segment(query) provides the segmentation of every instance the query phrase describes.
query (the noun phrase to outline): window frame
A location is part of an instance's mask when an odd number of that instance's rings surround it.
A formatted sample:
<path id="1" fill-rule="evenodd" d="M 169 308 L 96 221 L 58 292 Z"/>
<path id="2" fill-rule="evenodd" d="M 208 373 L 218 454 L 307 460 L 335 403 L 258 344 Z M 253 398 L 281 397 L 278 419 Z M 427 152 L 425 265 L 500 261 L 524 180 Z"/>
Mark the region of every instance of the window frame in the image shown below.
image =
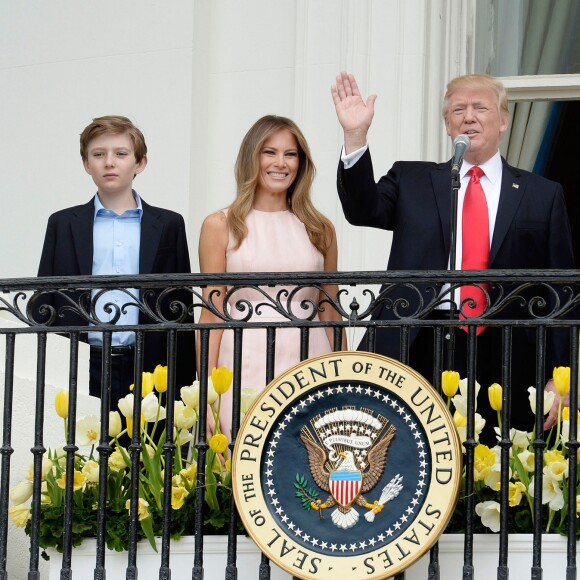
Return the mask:
<path id="1" fill-rule="evenodd" d="M 580 100 L 580 74 L 559 74 L 555 75 L 541 75 L 498 77 L 502 82 L 506 89 L 509 102 L 530 101 L 553 101 Z"/>

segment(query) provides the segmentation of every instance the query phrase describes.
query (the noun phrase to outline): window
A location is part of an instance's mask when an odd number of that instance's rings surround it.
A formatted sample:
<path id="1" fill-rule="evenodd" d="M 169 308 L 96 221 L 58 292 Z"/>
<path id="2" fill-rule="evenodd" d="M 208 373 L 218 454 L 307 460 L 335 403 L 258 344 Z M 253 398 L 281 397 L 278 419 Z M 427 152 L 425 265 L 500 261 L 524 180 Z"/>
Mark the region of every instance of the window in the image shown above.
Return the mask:
<path id="1" fill-rule="evenodd" d="M 580 13 L 580 3 L 574 0 L 491 0 L 476 3 L 476 30 L 474 48 L 474 71 L 501 77 L 508 91 L 511 119 L 509 133 L 505 135 L 502 144 L 502 154 L 510 164 L 545 176 L 563 185 L 572 229 L 576 266 L 580 267 L 580 199 L 576 168 L 580 159 L 580 145 L 577 138 L 577 129 L 580 125 Z"/>

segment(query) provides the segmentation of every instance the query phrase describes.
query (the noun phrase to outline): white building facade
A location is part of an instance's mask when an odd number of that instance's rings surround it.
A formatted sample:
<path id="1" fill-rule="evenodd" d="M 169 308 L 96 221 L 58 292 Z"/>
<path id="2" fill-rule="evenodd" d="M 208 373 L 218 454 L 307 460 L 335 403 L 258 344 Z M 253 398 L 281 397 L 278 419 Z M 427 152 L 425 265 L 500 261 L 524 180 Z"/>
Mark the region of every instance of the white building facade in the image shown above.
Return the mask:
<path id="1" fill-rule="evenodd" d="M 149 150 L 149 165 L 135 181 L 135 188 L 147 202 L 180 212 L 186 220 L 193 271 L 198 270 L 197 243 L 204 216 L 230 204 L 235 194 L 233 167 L 241 139 L 253 122 L 267 113 L 288 116 L 296 120 L 309 142 L 318 169 L 313 192 L 315 203 L 337 226 L 340 270 L 382 270 L 386 266 L 391 234 L 348 225 L 343 216 L 334 184 L 342 137 L 329 90 L 339 70 L 353 72 L 364 95 L 378 94 L 370 138 L 377 180 L 398 159 L 444 161 L 451 153 L 441 118 L 441 101 L 448 79 L 474 71 L 502 74 L 513 100 L 580 99 L 580 70 L 564 70 L 547 48 L 562 44 L 577 13 L 575 0 L 535 2 L 519 0 L 139 0 L 87 2 L 61 0 L 16 2 L 0 0 L 0 197 L 2 208 L 0 279 L 36 276 L 47 219 L 56 210 L 88 201 L 96 191 L 80 160 L 78 141 L 82 129 L 97 115 L 120 114 L 130 117 L 144 132 Z M 515 136 L 520 145 L 514 164 L 533 166 L 540 138 Z M 25 360 L 17 361 L 18 389 L 32 388 L 35 370 Z M 547 112 L 534 116 L 519 110 L 520 126 L 539 125 L 534 134 L 543 134 Z M 67 370 L 53 368 L 46 379 L 52 389 L 66 384 Z M 551 27 L 531 30 L 528 17 L 536 3 L 546 12 L 533 19 Z M 8 571 L 11 578 L 25 578 L 20 567 Z M 28 560 L 26 542 L 13 546 Z M 536 53 L 524 44 L 536 34 Z M 15 411 L 30 417 L 24 404 Z"/>

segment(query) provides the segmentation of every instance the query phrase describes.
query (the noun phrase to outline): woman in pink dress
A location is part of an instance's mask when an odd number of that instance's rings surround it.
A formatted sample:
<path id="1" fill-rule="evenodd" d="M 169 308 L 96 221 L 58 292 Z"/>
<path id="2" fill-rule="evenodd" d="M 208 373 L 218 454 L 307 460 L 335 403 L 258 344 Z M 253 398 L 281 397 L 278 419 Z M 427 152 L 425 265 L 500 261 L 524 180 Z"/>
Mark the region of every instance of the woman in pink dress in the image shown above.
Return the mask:
<path id="1" fill-rule="evenodd" d="M 287 272 L 294 271 L 337 271 L 337 244 L 335 230 L 331 222 L 313 206 L 310 195 L 315 169 L 306 140 L 294 122 L 287 118 L 269 115 L 258 120 L 250 129 L 242 141 L 235 167 L 237 194 L 231 206 L 208 216 L 202 226 L 199 243 L 200 272 L 207 273 Z M 241 300 L 254 306 L 252 321 L 272 322 L 289 320 L 271 306 L 279 295 L 283 309 L 290 310 L 294 316 L 308 318 L 326 296 L 315 288 L 304 288 L 290 296 L 279 292 L 284 289 L 291 293 L 294 287 L 261 287 L 266 296 L 256 289 L 244 288 L 235 292 L 227 306 L 231 318 L 244 318 L 248 311 L 239 312 L 234 305 Z M 262 391 L 266 385 L 266 329 L 252 329 L 243 331 L 241 386 Z M 276 329 L 274 377 L 300 361 L 300 331 L 296 329 Z M 208 369 L 218 366 L 233 368 L 233 331 L 218 329 L 210 332 Z M 309 357 L 332 352 L 333 328 L 311 328 L 309 335 Z M 231 388 L 222 399 L 221 430 L 229 439 L 231 422 Z M 328 303 L 315 315 L 314 320 L 341 320 L 340 315 Z M 220 296 L 212 301 L 218 307 L 226 291 L 225 287 L 209 287 L 203 290 L 205 299 L 216 289 L 220 291 Z M 204 308 L 199 319 L 203 323 L 222 322 L 219 318 Z M 323 287 L 330 297 L 336 297 L 337 286 Z M 301 306 L 305 303 L 311 306 L 306 310 Z M 263 305 L 256 311 L 257 304 Z"/>

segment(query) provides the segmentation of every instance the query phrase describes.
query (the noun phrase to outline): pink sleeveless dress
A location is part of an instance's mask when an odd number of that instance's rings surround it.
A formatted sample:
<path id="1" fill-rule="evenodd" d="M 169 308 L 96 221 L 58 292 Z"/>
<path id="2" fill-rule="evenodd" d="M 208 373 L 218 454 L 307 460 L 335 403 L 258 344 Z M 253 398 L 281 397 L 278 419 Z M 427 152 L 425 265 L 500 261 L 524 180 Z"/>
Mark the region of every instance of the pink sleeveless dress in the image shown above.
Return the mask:
<path id="1" fill-rule="evenodd" d="M 311 243 L 303 223 L 290 211 L 265 212 L 252 209 L 246 219 L 248 234 L 239 247 L 234 250 L 234 240 L 231 232 L 226 255 L 226 269 L 227 273 L 314 271 L 324 271 L 324 257 Z M 266 329 L 253 329 L 243 331 L 242 352 L 242 371 L 241 386 L 261 391 L 266 387 Z M 240 312 L 234 307 L 237 301 L 246 300 L 255 307 L 251 320 L 263 322 L 289 320 L 270 306 L 273 302 L 255 289 L 243 288 L 236 292 L 229 301 L 231 318 L 240 319 L 246 315 L 248 311 Z M 300 329 L 277 329 L 276 331 L 275 352 L 275 377 L 300 361 Z M 312 313 L 312 306 L 305 310 L 300 306 L 303 300 L 316 307 L 319 299 L 319 290 L 305 287 L 295 294 L 289 307 L 287 296 L 281 296 L 281 305 L 286 312 L 289 308 L 295 317 L 306 318 Z M 309 334 L 309 357 L 327 353 L 332 350 L 324 328 L 312 328 Z M 233 330 L 225 330 L 222 336 L 217 364 L 233 369 Z M 221 427 L 223 433 L 230 437 L 231 413 L 231 388 L 222 399 Z M 260 287 L 275 301 L 282 288 L 292 292 L 293 286 Z M 255 308 L 258 304 L 263 304 L 257 313 Z"/>

